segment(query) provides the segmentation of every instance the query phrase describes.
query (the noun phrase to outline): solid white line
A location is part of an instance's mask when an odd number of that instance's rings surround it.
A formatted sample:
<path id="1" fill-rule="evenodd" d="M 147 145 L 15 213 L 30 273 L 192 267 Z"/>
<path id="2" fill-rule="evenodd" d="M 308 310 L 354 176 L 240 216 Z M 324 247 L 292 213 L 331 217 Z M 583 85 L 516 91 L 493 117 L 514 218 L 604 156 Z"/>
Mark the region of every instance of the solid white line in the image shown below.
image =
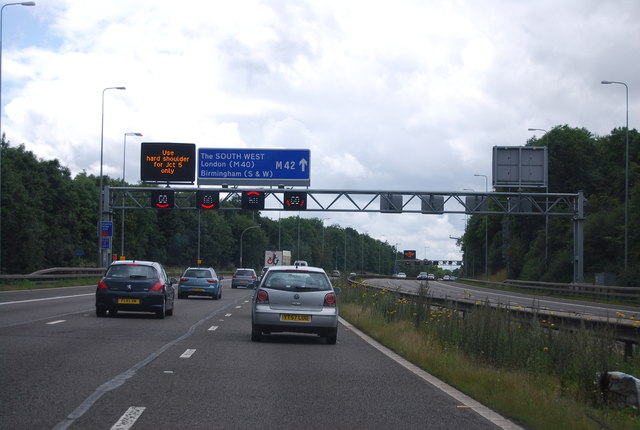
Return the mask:
<path id="1" fill-rule="evenodd" d="M 385 355 L 435 387 L 439 389 L 458 401 L 463 405 L 468 407 L 500 428 L 506 430 L 524 430 L 524 429 L 468 396 L 423 370 L 382 345 L 370 337 L 342 318 L 340 317 L 340 322 L 372 346 L 377 349 Z"/>
<path id="2" fill-rule="evenodd" d="M 67 320 L 58 320 L 56 321 L 52 321 L 45 324 L 52 325 L 62 323 L 66 321 Z"/>
<path id="3" fill-rule="evenodd" d="M 16 301 L 4 302 L 0 303 L 0 307 L 2 305 L 14 304 L 23 303 L 34 302 L 43 301 L 54 300 L 58 299 L 71 298 L 96 295 L 94 294 L 96 293 L 86 293 L 88 294 L 84 294 L 65 296 L 60 296 L 45 298 L 33 299 Z"/>
<path id="4" fill-rule="evenodd" d="M 195 353 L 196 349 L 188 349 L 179 357 L 182 358 L 189 358 Z"/>
<path id="5" fill-rule="evenodd" d="M 127 430 L 131 428 L 144 411 L 147 408 L 143 407 L 137 407 L 131 406 L 110 429 L 113 430 Z"/>
<path id="6" fill-rule="evenodd" d="M 207 330 L 209 331 L 213 331 L 217 330 L 219 326 L 212 326 Z"/>

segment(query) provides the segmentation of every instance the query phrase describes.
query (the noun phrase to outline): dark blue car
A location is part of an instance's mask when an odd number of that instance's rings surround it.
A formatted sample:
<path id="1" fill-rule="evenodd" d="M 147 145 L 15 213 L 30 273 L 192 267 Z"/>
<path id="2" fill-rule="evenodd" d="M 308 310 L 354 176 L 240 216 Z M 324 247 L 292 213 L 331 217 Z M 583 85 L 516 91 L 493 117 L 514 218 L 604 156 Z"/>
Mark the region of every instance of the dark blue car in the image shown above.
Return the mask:
<path id="1" fill-rule="evenodd" d="M 168 278 L 165 269 L 160 263 L 147 261 L 126 260 L 113 262 L 108 268 L 103 278 L 99 281 L 96 291 L 96 315 L 103 318 L 108 312 L 110 316 L 115 316 L 119 311 L 132 312 L 148 312 L 155 313 L 158 318 L 173 315 L 175 291 L 172 284 L 178 282 L 173 278 Z"/>

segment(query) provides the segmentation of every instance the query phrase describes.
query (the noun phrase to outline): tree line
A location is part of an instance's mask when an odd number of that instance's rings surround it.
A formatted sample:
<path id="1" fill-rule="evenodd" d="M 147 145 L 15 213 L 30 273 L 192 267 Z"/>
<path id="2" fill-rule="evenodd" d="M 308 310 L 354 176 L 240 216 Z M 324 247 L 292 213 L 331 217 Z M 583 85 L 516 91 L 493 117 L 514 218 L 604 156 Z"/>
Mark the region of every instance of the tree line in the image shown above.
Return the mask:
<path id="1" fill-rule="evenodd" d="M 640 171 L 638 166 L 640 137 L 635 129 L 629 131 L 629 211 L 627 269 L 624 268 L 624 225 L 626 128 L 614 129 L 610 135 L 598 137 L 583 128 L 572 128 L 565 125 L 555 127 L 541 137 L 528 139 L 527 146 L 546 146 L 548 154 L 548 193 L 575 193 L 582 191 L 585 197 L 584 244 L 585 282 L 593 282 L 596 273 L 614 273 L 619 285 L 638 286 L 640 274 Z M 491 275 L 503 270 L 508 278 L 554 282 L 571 282 L 573 278 L 573 220 L 569 217 L 548 217 L 548 221 L 542 216 L 474 215 L 469 218 L 465 233 L 460 242 L 465 258 L 467 274 L 484 276 L 485 258 L 485 228 L 488 228 L 488 271 Z M 509 191 L 504 188 L 495 191 Z M 536 192 L 541 190 L 522 190 Z"/>
<path id="2" fill-rule="evenodd" d="M 322 219 L 291 216 L 274 220 L 252 211 L 236 210 L 205 211 L 191 210 L 125 210 L 124 215 L 124 255 L 128 258 L 156 260 L 170 267 L 196 266 L 198 257 L 208 266 L 231 270 L 240 264 L 240 236 L 247 227 L 260 224 L 260 228 L 245 231 L 242 249 L 243 266 L 262 268 L 265 250 L 290 249 L 293 259 L 307 260 L 310 264 L 350 272 L 391 273 L 396 260 L 404 257 L 388 243 L 375 239 L 352 228 L 324 224 Z M 56 160 L 40 160 L 22 145 L 13 148 L 3 137 L 1 165 L 0 272 L 9 274 L 26 273 L 49 267 L 76 266 L 96 266 L 98 258 L 98 216 L 99 177 L 82 172 L 74 176 Z M 548 147 L 549 192 L 568 193 L 583 191 L 586 199 L 584 232 L 585 267 L 586 279 L 591 282 L 596 272 L 616 272 L 619 285 L 633 285 L 640 275 L 640 188 L 638 163 L 640 138 L 636 130 L 630 130 L 628 268 L 623 268 L 624 214 L 624 179 L 625 129 L 614 129 L 610 135 L 599 137 L 582 128 L 571 128 L 565 125 L 556 127 L 540 138 L 531 138 L 526 145 Z M 571 217 L 543 217 L 539 216 L 471 215 L 459 244 L 464 254 L 463 275 L 485 278 L 485 224 L 488 231 L 487 266 L 490 275 L 503 272 L 510 278 L 531 280 L 571 282 L 573 273 L 573 230 Z M 122 210 L 114 213 L 112 250 L 120 255 Z M 432 268 L 400 266 L 409 275 L 422 271 L 437 271 Z M 104 176 L 104 186 L 131 186 L 121 181 Z"/>

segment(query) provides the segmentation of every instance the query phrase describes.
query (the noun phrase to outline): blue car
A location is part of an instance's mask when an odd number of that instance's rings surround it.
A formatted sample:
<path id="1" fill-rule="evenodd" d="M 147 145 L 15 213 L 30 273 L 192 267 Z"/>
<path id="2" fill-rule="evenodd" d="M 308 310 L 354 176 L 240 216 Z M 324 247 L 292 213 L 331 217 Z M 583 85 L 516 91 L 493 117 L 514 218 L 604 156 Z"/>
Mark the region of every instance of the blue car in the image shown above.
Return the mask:
<path id="1" fill-rule="evenodd" d="M 222 287 L 221 283 L 223 276 L 218 277 L 214 269 L 210 267 L 208 268 L 194 267 L 196 268 L 187 268 L 179 280 L 178 289 L 178 299 L 185 299 L 189 296 L 207 296 L 217 300 L 222 298 Z"/>

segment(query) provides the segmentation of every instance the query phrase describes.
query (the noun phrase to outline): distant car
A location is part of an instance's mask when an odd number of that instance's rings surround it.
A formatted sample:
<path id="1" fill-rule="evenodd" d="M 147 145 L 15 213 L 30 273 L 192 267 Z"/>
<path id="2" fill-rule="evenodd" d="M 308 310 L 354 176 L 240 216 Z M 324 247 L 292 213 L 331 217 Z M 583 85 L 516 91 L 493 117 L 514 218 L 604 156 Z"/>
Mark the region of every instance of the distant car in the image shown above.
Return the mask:
<path id="1" fill-rule="evenodd" d="M 296 260 L 293 265 L 296 266 L 308 266 L 308 265 L 307 261 L 301 260 Z"/>
<path id="2" fill-rule="evenodd" d="M 257 280 L 258 283 L 262 278 L 266 272 L 269 268 L 271 266 L 264 266 Z"/>
<path id="3" fill-rule="evenodd" d="M 435 280 L 435 275 L 433 274 L 428 274 L 427 277 L 428 280 Z"/>
<path id="4" fill-rule="evenodd" d="M 442 279 L 444 281 L 448 281 L 450 280 L 450 276 L 448 275 L 444 275 Z"/>
<path id="5" fill-rule="evenodd" d="M 340 277 L 340 271 L 338 270 L 334 270 L 331 272 L 331 276 L 334 277 Z"/>
<path id="6" fill-rule="evenodd" d="M 175 292 L 173 284 L 177 282 L 175 278 L 169 278 L 164 268 L 160 263 L 148 261 L 128 260 L 120 260 L 112 263 L 108 268 L 104 276 L 97 285 L 95 300 L 96 316 L 105 317 L 108 311 L 110 316 L 115 316 L 119 311 L 134 312 L 148 312 L 155 313 L 158 318 L 162 318 L 173 315 Z"/>
<path id="7" fill-rule="evenodd" d="M 189 295 L 202 296 L 207 296 L 211 297 L 215 300 L 222 299 L 222 288 L 221 281 L 223 277 L 218 277 L 214 269 L 210 267 L 208 268 L 194 267 L 192 268 L 187 268 L 179 280 L 178 289 L 178 299 L 186 299 Z"/>
<path id="8" fill-rule="evenodd" d="M 419 280 L 427 280 L 428 278 L 428 274 L 425 272 L 421 272 L 417 275 L 416 279 Z"/>
<path id="9" fill-rule="evenodd" d="M 406 273 L 402 272 L 399 272 L 397 277 L 400 278 L 405 278 L 407 277 Z"/>
<path id="10" fill-rule="evenodd" d="M 232 277 L 232 288 L 242 287 L 249 288 L 254 288 L 257 283 L 257 276 L 255 270 L 248 268 L 237 268 Z"/>
<path id="11" fill-rule="evenodd" d="M 349 275 L 349 278 L 354 278 L 358 275 L 354 272 L 351 272 Z"/>
<path id="12" fill-rule="evenodd" d="M 251 341 L 261 341 L 263 335 L 278 332 L 311 333 L 325 338 L 327 344 L 335 344 L 337 340 L 338 314 L 336 294 L 340 289 L 334 289 L 327 275 L 323 269 L 309 266 L 276 266 L 270 268 L 259 285 L 253 297 L 252 312 Z"/>

